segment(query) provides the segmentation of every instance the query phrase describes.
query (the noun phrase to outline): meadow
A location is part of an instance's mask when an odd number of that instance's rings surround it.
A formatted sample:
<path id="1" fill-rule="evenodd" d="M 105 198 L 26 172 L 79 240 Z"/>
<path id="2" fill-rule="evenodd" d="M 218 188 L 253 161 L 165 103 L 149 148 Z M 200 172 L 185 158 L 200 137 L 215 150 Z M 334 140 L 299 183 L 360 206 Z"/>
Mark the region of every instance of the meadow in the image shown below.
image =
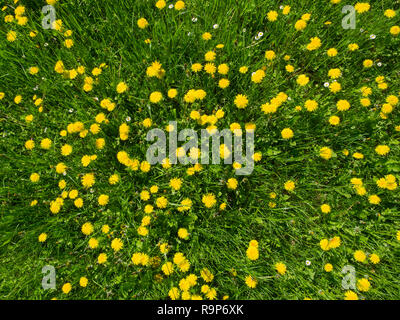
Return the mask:
<path id="1" fill-rule="evenodd" d="M 0 299 L 195 299 L 388 300 L 400 298 L 400 111 L 400 2 L 391 0 L 374 1 L 316 0 L 281 1 L 263 0 L 122 0 L 106 1 L 84 0 L 8 0 L 0 2 Z M 162 164 L 150 165 L 146 158 L 148 131 L 157 127 L 167 132 L 185 128 L 214 132 L 228 128 L 236 135 L 255 132 L 254 170 L 248 175 L 235 174 L 246 163 L 220 164 L 173 164 L 167 157 Z M 200 149 L 176 150 L 177 158 L 187 154 L 192 160 L 200 159 Z M 55 278 L 48 281 L 44 266 L 54 268 Z M 221 160 L 233 152 L 221 143 Z M 353 15 L 342 12 L 343 6 L 352 5 Z M 175 120 L 179 128 L 169 125 Z"/>

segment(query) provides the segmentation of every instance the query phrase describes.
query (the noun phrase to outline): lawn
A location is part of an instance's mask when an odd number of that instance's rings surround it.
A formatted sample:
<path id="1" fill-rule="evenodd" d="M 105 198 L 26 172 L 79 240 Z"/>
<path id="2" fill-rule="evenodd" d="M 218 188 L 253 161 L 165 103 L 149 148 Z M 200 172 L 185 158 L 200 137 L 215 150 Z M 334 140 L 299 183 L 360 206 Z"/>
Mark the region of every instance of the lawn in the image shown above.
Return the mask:
<path id="1" fill-rule="evenodd" d="M 374 299 L 383 300 L 400 299 L 400 110 L 400 2 L 391 0 L 360 2 L 340 0 L 189 0 L 185 1 L 143 0 L 67 0 L 27 1 L 9 0 L 0 2 L 0 299 L 286 299 L 301 300 Z M 172 150 L 179 160 L 186 156 L 192 163 L 173 162 L 169 154 L 161 163 L 150 164 L 146 154 L 152 143 L 145 136 L 153 129 L 160 129 L 168 136 L 184 129 L 207 130 L 211 136 L 227 128 L 236 138 L 254 134 L 254 154 L 244 162 L 223 163 L 234 152 L 227 142 L 221 140 L 220 164 L 204 164 L 201 159 L 209 154 L 198 148 Z M 237 170 L 254 161 L 254 170 L 248 175 L 239 175 Z M 45 265 L 54 270 L 54 277 L 46 278 Z M 350 5 L 350 11 L 342 12 L 344 5 Z M 354 29 L 347 27 L 354 17 Z"/>

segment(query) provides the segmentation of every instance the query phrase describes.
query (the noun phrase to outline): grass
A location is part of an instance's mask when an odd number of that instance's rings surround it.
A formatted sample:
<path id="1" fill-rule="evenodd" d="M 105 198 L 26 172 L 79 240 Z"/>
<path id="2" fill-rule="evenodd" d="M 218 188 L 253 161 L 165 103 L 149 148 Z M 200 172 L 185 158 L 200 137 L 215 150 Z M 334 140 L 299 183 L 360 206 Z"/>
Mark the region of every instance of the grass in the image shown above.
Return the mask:
<path id="1" fill-rule="evenodd" d="M 170 288 L 179 286 L 179 281 L 191 273 L 198 276 L 198 284 L 190 289 L 190 294 L 207 297 L 199 291 L 206 282 L 199 275 L 204 267 L 215 275 L 209 286 L 216 289 L 218 300 L 228 295 L 230 299 L 344 299 L 346 290 L 342 288 L 342 268 L 347 265 L 355 266 L 357 280 L 367 276 L 371 285 L 368 291 L 353 290 L 360 299 L 399 299 L 400 228 L 399 191 L 378 188 L 376 181 L 390 174 L 400 179 L 399 104 L 394 105 L 391 113 L 382 116 L 381 110 L 388 96 L 400 96 L 399 36 L 390 35 L 389 28 L 399 24 L 399 1 L 370 1 L 370 11 L 358 15 L 355 31 L 341 28 L 342 12 L 343 1 L 335 5 L 326 0 L 298 1 L 190 0 L 182 11 L 166 8 L 158 11 L 154 1 L 58 1 L 55 5 L 57 19 L 63 20 L 63 31 L 41 29 L 41 9 L 45 2 L 20 1 L 16 4 L 9 0 L 2 3 L 0 31 L 0 89 L 5 95 L 0 102 L 0 201 L 0 298 L 6 299 L 169 299 Z M 256 125 L 255 149 L 263 155 L 250 176 L 237 177 L 231 165 L 204 165 L 203 170 L 189 176 L 184 165 L 175 165 L 167 170 L 156 164 L 148 173 L 129 170 L 116 159 L 117 152 L 126 151 L 133 158 L 143 161 L 149 144 L 145 139 L 148 129 L 141 125 L 144 119 L 151 118 L 154 127 L 165 128 L 169 121 L 178 120 L 178 128 L 206 128 L 190 118 L 192 109 L 208 115 L 222 108 L 226 115 L 215 124 L 221 130 L 237 122 L 243 127 L 250 122 Z M 205 64 L 204 54 L 212 49 L 217 53 L 215 64 L 228 63 L 230 70 L 227 76 L 191 72 L 191 65 L 197 62 Z M 65 190 L 77 189 L 84 204 L 80 209 L 67 197 L 59 213 L 52 214 L 49 203 L 62 195 L 57 183 L 62 179 L 67 183 Z M 77 133 L 59 134 L 71 123 L 81 121 L 88 130 L 102 111 L 109 122 L 100 124 L 101 132 L 81 138 Z M 183 252 L 192 265 L 187 273 L 181 272 L 175 264 L 175 272 L 167 277 L 160 268 L 178 252 Z M 264 114 L 259 106 L 274 98 L 281 91 L 291 97 L 275 113 Z M 53 265 L 56 270 L 56 290 L 44 290 L 41 285 L 44 265 Z M 329 81 L 328 70 L 340 67 L 342 90 L 335 94 L 323 85 Z M 86 72 L 72 80 L 55 72 L 54 67 L 59 59 L 68 70 L 84 65 Z M 135 267 L 130 259 L 135 251 L 159 258 L 159 264 Z M 148 236 L 139 236 L 138 231 L 147 203 L 154 206 Z M 90 92 L 83 91 L 84 78 L 102 63 L 106 64 Z M 182 100 L 188 89 L 203 89 L 208 93 L 204 100 L 189 104 Z M 25 6 L 26 25 L 3 21 L 19 5 Z M 157 59 L 166 73 L 162 79 L 146 76 L 146 68 Z M 320 248 L 320 240 L 340 236 L 341 246 L 325 251 Z M 252 262 L 245 254 L 252 239 L 259 242 L 259 258 Z M 81 186 L 81 176 L 93 172 L 96 180 L 91 192 Z M 362 179 L 367 195 L 359 196 L 349 181 L 355 177 Z M 213 192 L 218 203 L 209 210 L 202 204 L 202 195 Z M 233 102 L 238 93 L 247 95 L 249 103 L 246 109 L 238 109 Z M 362 107 L 360 87 L 371 87 L 370 106 Z M 294 25 L 306 12 L 312 15 L 304 31 L 297 31 Z M 159 192 L 147 201 L 140 200 L 140 191 L 159 186 Z M 251 82 L 251 73 L 265 67 L 266 77 L 258 84 Z M 124 121 L 131 127 L 128 140 L 120 140 L 119 127 Z M 190 198 L 194 204 L 189 211 L 180 212 L 176 209 L 184 198 Z M 321 48 L 309 52 L 306 47 L 312 37 L 321 38 Z M 160 104 L 149 103 L 149 94 L 155 91 L 161 91 L 164 98 Z M 336 110 L 336 101 L 347 99 L 352 107 L 344 113 Z M 117 106 L 110 112 L 100 107 L 100 100 L 110 98 Z M 318 110 L 307 112 L 303 105 L 309 98 L 318 101 Z M 170 178 L 183 179 L 182 189 L 174 192 L 169 185 Z M 167 209 L 156 208 L 155 199 L 162 195 L 169 199 Z M 321 146 L 333 149 L 333 157 L 326 161 L 319 154 Z M 93 223 L 94 233 L 86 237 L 80 230 L 85 222 Z M 109 243 L 118 236 L 125 245 L 115 253 Z M 385 157 L 375 153 L 376 145 L 389 145 L 390 151 Z M 306 74 L 311 81 L 303 88 L 295 81 L 300 74 Z M 81 165 L 82 155 L 98 156 L 87 168 Z M 64 46 L 65 30 L 72 30 L 73 47 Z M 362 250 L 368 255 L 364 263 L 354 260 L 355 250 Z M 59 150 L 66 142 L 74 148 L 71 155 L 63 156 Z M 65 176 L 56 173 L 55 166 L 62 161 L 68 166 Z M 100 194 L 110 195 L 109 203 L 103 207 L 96 201 Z M 295 136 L 289 140 L 283 139 L 280 132 L 291 127 Z M 45 138 L 53 140 L 50 150 L 41 150 L 40 141 Z M 239 182 L 236 190 L 227 189 L 226 181 L 235 177 Z M 218 80 L 224 76 L 231 81 L 227 89 L 218 88 Z M 244 281 L 249 274 L 257 280 L 256 288 L 249 288 Z M 275 269 L 276 262 L 283 262 L 288 270 L 280 276 Z M 190 234 L 187 240 L 177 237 L 178 228 L 186 228 Z M 115 87 L 123 80 L 130 88 L 119 95 Z M 171 246 L 167 255 L 160 253 L 158 244 L 164 242 Z M 277 22 L 268 21 L 267 13 L 272 10 L 279 12 Z M 97 138 L 105 138 L 106 146 L 101 151 L 94 146 Z M 264 58 L 265 50 L 273 50 L 277 57 L 270 62 Z M 340 116 L 341 124 L 332 127 L 328 120 L 333 115 Z M 90 249 L 87 242 L 92 236 L 100 242 L 98 248 Z M 111 174 L 118 174 L 121 180 L 113 186 L 107 181 Z M 138 28 L 137 21 L 144 16 L 150 24 L 144 29 Z M 375 79 L 382 75 L 389 88 L 382 90 Z M 370 204 L 368 197 L 376 194 L 382 199 L 378 205 Z M 17 39 L 12 42 L 6 40 L 9 30 L 17 31 Z M 398 10 L 394 19 L 383 16 L 386 9 Z M 290 179 L 297 185 L 293 191 L 285 190 L 284 185 Z M 27 150 L 24 145 L 29 138 L 35 140 L 35 149 Z M 99 264 L 97 260 L 101 252 L 108 254 L 107 263 Z M 332 207 L 330 214 L 321 213 L 320 206 L 325 203 Z M 169 100 L 166 92 L 175 87 L 179 95 Z M 290 14 L 283 15 L 279 5 L 291 5 Z M 369 259 L 372 253 L 379 254 L 380 262 L 374 265 Z M 38 183 L 31 183 L 30 175 L 35 172 L 41 175 Z M 64 283 L 72 283 L 71 293 L 62 293 Z M 347 50 L 350 43 L 358 43 L 359 49 L 353 52 Z M 337 48 L 337 56 L 329 57 L 325 50 Z M 89 278 L 85 289 L 78 284 L 81 277 Z M 207 42 L 200 37 L 208 31 L 214 36 Z M 374 60 L 371 68 L 362 67 L 365 59 Z M 242 65 L 250 67 L 246 75 L 237 72 Z M 31 66 L 40 68 L 36 76 L 28 73 Z M 34 105 L 33 95 L 44 99 L 40 105 Z M 333 264 L 333 272 L 323 271 L 326 263 Z M 100 230 L 105 223 L 111 227 L 107 235 Z M 41 233 L 48 234 L 45 243 L 37 240 Z M 294 65 L 294 73 L 285 71 L 286 64 Z M 364 159 L 355 159 L 352 155 L 357 152 L 363 153 Z M 17 94 L 23 97 L 19 105 L 13 100 Z M 37 30 L 36 38 L 28 36 L 31 30 Z M 260 40 L 254 40 L 259 31 L 264 33 Z M 25 120 L 27 115 L 34 115 L 32 123 Z M 218 208 L 221 203 L 227 203 L 225 211 Z M 214 48 L 221 42 L 223 49 Z"/>

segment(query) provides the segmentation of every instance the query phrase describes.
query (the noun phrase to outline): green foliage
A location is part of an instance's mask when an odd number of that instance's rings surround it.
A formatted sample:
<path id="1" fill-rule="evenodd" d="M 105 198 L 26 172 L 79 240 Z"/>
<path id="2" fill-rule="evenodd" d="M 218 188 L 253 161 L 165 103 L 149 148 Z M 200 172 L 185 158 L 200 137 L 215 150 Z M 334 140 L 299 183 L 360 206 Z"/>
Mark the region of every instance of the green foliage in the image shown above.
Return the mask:
<path id="1" fill-rule="evenodd" d="M 400 132 L 399 104 L 395 105 L 392 112 L 382 117 L 381 109 L 389 95 L 399 96 L 399 36 L 390 35 L 390 27 L 399 24 L 398 1 L 371 2 L 371 10 L 357 15 L 356 30 L 344 30 L 341 26 L 343 2 L 333 5 L 329 0 L 288 1 L 282 4 L 291 6 L 290 14 L 284 15 L 276 1 L 232 0 L 188 0 L 182 11 L 168 8 L 157 9 L 154 1 L 117 0 L 113 1 L 58 1 L 55 5 L 57 19 L 62 19 L 62 31 L 42 29 L 41 1 L 6 1 L 0 14 L 0 91 L 6 95 L 0 101 L 0 298 L 8 299 L 167 299 L 169 290 L 190 273 L 198 275 L 198 284 L 189 292 L 201 295 L 201 286 L 206 283 L 199 275 L 204 267 L 215 275 L 209 286 L 216 289 L 218 300 L 227 295 L 231 299 L 343 299 L 342 269 L 346 264 L 355 266 L 357 279 L 368 277 L 372 287 L 366 292 L 355 291 L 361 299 L 399 299 L 400 231 L 399 191 L 379 188 L 376 181 L 390 174 L 400 179 Z M 219 109 L 226 113 L 215 125 L 221 130 L 237 122 L 244 129 L 247 123 L 255 123 L 255 149 L 263 155 L 250 176 L 239 177 L 230 165 L 204 165 L 202 171 L 187 175 L 188 166 L 174 165 L 168 170 L 157 164 L 148 172 L 130 170 L 118 161 L 117 152 L 126 151 L 132 159 L 144 161 L 148 145 L 143 120 L 151 118 L 153 127 L 164 128 L 174 119 L 180 128 L 206 128 L 189 117 L 193 109 L 209 116 Z M 216 52 L 215 66 L 225 62 L 231 68 L 226 76 L 191 72 L 193 62 L 205 65 L 204 54 L 212 49 Z M 62 178 L 68 183 L 64 191 L 78 190 L 84 206 L 78 209 L 72 199 L 66 198 L 60 212 L 52 214 L 50 204 L 63 193 L 57 185 Z M 174 273 L 167 277 L 161 270 L 162 264 L 171 260 L 176 252 L 182 252 L 191 263 L 190 271 L 182 273 L 176 265 Z M 42 290 L 42 269 L 44 265 L 54 265 L 57 275 L 56 290 Z M 340 68 L 342 90 L 335 94 L 324 86 L 331 68 Z M 136 251 L 160 258 L 160 263 L 149 266 L 134 266 L 130 259 Z M 264 114 L 260 107 L 281 93 L 289 97 L 275 113 Z M 154 207 L 148 236 L 140 236 L 137 231 L 148 203 Z M 19 4 L 25 6 L 26 25 L 4 21 Z M 75 132 L 62 137 L 59 133 L 78 120 L 89 130 L 83 139 Z M 83 66 L 87 69 L 73 79 L 54 71 L 59 59 L 68 71 Z M 190 104 L 183 101 L 189 89 L 204 89 L 207 97 Z M 166 74 L 161 78 L 146 76 L 146 69 L 155 61 L 160 62 Z M 246 251 L 252 239 L 258 240 L 260 256 L 255 262 L 248 259 Z M 341 246 L 324 252 L 319 242 L 340 236 Z M 98 135 L 89 131 L 101 111 L 107 116 Z M 233 102 L 237 94 L 245 94 L 250 102 L 245 109 L 238 109 Z M 306 12 L 312 15 L 304 31 L 297 31 L 294 25 Z M 362 179 L 367 195 L 358 195 L 350 180 L 356 177 Z M 371 87 L 370 106 L 361 106 L 361 87 Z M 215 194 L 217 204 L 209 210 L 203 205 L 202 195 Z M 83 188 L 81 177 L 92 172 L 96 180 L 92 188 Z M 141 200 L 140 193 L 154 185 L 160 188 L 148 201 Z M 321 38 L 322 48 L 309 52 L 306 47 L 312 37 Z M 267 74 L 260 84 L 252 82 L 251 73 L 263 68 Z M 347 99 L 352 107 L 346 112 L 337 111 L 336 104 L 339 99 Z M 130 128 L 128 140 L 120 139 L 119 126 L 126 122 Z M 150 103 L 149 94 L 160 90 L 164 99 L 158 104 Z M 80 230 L 85 222 L 93 223 L 94 233 L 86 237 Z M 318 109 L 308 113 L 303 104 L 310 99 L 318 101 Z M 181 212 L 177 209 L 186 197 L 194 202 L 190 210 Z M 368 256 L 365 262 L 356 262 L 353 256 L 355 250 L 363 250 Z M 320 147 L 329 147 L 334 153 L 329 160 L 321 159 Z M 182 178 L 182 188 L 176 191 L 169 186 L 170 178 Z M 106 97 L 116 104 L 110 113 L 99 105 Z M 155 200 L 162 195 L 168 199 L 167 209 L 157 208 Z M 115 253 L 110 241 L 119 237 L 125 246 Z M 304 88 L 295 81 L 300 74 L 308 75 L 310 81 Z M 388 145 L 391 151 L 383 157 L 374 150 L 379 145 Z M 282 261 L 287 267 L 286 275 L 278 275 L 274 265 Z M 249 288 L 244 281 L 249 274 L 258 280 L 256 288 Z M 292 128 L 295 136 L 288 140 L 281 138 L 283 128 Z M 67 164 L 66 176 L 56 173 L 55 167 L 60 162 Z M 239 182 L 237 190 L 227 189 L 226 182 L 235 177 Z M 83 90 L 85 76 L 94 78 L 91 91 Z M 53 140 L 49 150 L 42 149 L 39 144 L 44 137 Z M 66 143 L 73 147 L 72 155 L 63 156 L 60 149 Z M 85 168 L 81 162 L 83 155 L 98 156 Z M 225 77 L 231 81 L 227 89 L 218 88 L 218 80 Z M 122 81 L 129 85 L 126 92 L 118 94 L 115 87 Z M 108 205 L 100 206 L 97 199 L 102 193 L 109 196 Z M 267 14 L 271 9 L 278 12 L 277 22 L 268 21 Z M 160 253 L 159 244 L 167 242 L 171 248 L 167 255 Z M 284 184 L 289 180 L 296 182 L 294 192 L 285 191 Z M 90 249 L 87 243 L 92 236 L 100 242 L 98 248 Z M 272 62 L 264 58 L 266 50 L 273 50 L 277 56 Z M 382 75 L 389 88 L 382 90 L 375 79 Z M 189 239 L 179 239 L 178 228 L 187 228 Z M 330 125 L 329 118 L 334 115 L 341 117 L 339 126 Z M 385 9 L 398 10 L 392 20 L 384 16 Z M 64 283 L 72 283 L 72 291 L 66 295 L 61 290 Z M 381 201 L 378 205 L 370 204 L 369 195 L 378 195 Z M 111 186 L 108 178 L 117 173 L 121 181 Z M 141 30 L 137 22 L 143 16 L 150 24 Z M 378 254 L 381 261 L 374 265 L 369 259 L 371 253 Z M 170 88 L 179 90 L 175 100 L 167 97 Z M 333 210 L 325 215 L 320 208 L 322 204 L 329 204 Z M 95 148 L 98 138 L 106 139 L 104 149 Z M 14 42 L 6 41 L 11 29 L 18 35 Z M 34 139 L 35 149 L 26 150 L 25 141 Z M 79 284 L 80 277 L 88 277 L 88 287 L 82 288 Z M 31 173 L 40 173 L 39 183 L 30 182 Z M 98 264 L 98 255 L 107 253 L 107 263 Z M 103 63 L 102 73 L 95 77 L 91 71 Z M 331 47 L 339 52 L 334 58 L 325 53 Z M 366 58 L 375 62 L 371 68 L 362 67 Z M 358 43 L 359 49 L 353 52 L 348 49 L 350 43 Z M 68 37 L 74 40 L 69 50 L 63 43 Z M 333 264 L 333 272 L 324 272 L 325 263 Z M 203 32 L 211 32 L 212 40 L 202 39 Z M 37 240 L 41 233 L 48 234 L 45 243 Z M 241 65 L 250 68 L 245 75 L 238 71 Z M 284 70 L 287 64 L 294 65 L 293 74 Z M 108 235 L 101 231 L 104 224 L 111 226 Z M 39 72 L 33 76 L 28 70 L 38 66 Z M 362 152 L 364 159 L 355 159 L 352 154 Z M 22 102 L 17 104 L 13 98 L 22 95 Z M 33 122 L 25 121 L 27 115 L 33 115 Z M 258 41 L 254 39 L 260 31 L 264 34 Z M 218 208 L 223 202 L 227 205 L 225 211 Z M 66 30 L 72 30 L 72 36 L 65 37 Z"/>

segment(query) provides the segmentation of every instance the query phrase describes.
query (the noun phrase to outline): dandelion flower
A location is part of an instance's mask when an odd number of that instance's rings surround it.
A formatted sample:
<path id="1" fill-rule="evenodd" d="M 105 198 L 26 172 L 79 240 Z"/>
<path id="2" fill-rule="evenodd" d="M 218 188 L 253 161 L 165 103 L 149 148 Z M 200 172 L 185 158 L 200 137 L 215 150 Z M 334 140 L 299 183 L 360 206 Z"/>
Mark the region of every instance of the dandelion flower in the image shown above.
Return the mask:
<path id="1" fill-rule="evenodd" d="M 358 298 L 357 294 L 353 291 L 350 290 L 345 292 L 345 296 L 344 300 L 358 300 Z"/>
<path id="2" fill-rule="evenodd" d="M 304 86 L 309 83 L 309 77 L 308 77 L 304 74 L 302 74 L 298 76 L 296 81 L 300 86 Z"/>
<path id="3" fill-rule="evenodd" d="M 294 134 L 292 130 L 290 128 L 286 128 L 281 131 L 281 135 L 283 139 L 289 139 L 293 138 Z"/>
<path id="4" fill-rule="evenodd" d="M 370 287 L 370 283 L 368 279 L 364 278 L 357 280 L 357 287 L 359 291 L 365 292 L 369 291 Z"/>
<path id="5" fill-rule="evenodd" d="M 81 277 L 79 281 L 80 286 L 82 287 L 86 287 L 88 283 L 88 279 L 85 277 Z"/>
<path id="6" fill-rule="evenodd" d="M 324 269 L 324 270 L 329 273 L 330 272 L 334 269 L 333 268 L 332 264 L 329 263 L 325 264 Z"/>
<path id="7" fill-rule="evenodd" d="M 354 253 L 354 257 L 356 261 L 360 262 L 364 262 L 366 258 L 366 257 L 365 253 L 361 250 L 356 250 Z"/>
<path id="8" fill-rule="evenodd" d="M 147 27 L 148 25 L 148 21 L 144 18 L 140 18 L 139 20 L 138 18 L 137 24 L 140 29 L 143 29 Z"/>
<path id="9" fill-rule="evenodd" d="M 284 185 L 284 189 L 290 192 L 294 190 L 295 188 L 295 182 L 291 180 L 287 180 L 289 181 L 286 181 Z"/>
<path id="10" fill-rule="evenodd" d="M 184 239 L 188 238 L 189 234 L 187 230 L 188 229 L 182 228 L 181 227 L 178 231 L 178 237 L 182 239 Z"/>
<path id="11" fill-rule="evenodd" d="M 150 102 L 154 103 L 158 103 L 162 100 L 162 96 L 161 92 L 156 91 L 151 93 L 149 98 L 150 100 Z"/>
<path id="12" fill-rule="evenodd" d="M 240 94 L 238 94 L 235 98 L 234 103 L 237 107 L 237 108 L 241 109 L 246 107 L 248 105 L 248 101 L 247 96 Z"/>
<path id="13" fill-rule="evenodd" d="M 322 147 L 320 150 L 320 157 L 321 157 L 326 160 L 329 160 L 332 156 L 333 152 L 330 148 L 326 147 Z"/>
<path id="14" fill-rule="evenodd" d="M 286 265 L 280 262 L 279 262 L 275 264 L 275 268 L 279 274 L 284 275 L 286 272 Z"/>
<path id="15" fill-rule="evenodd" d="M 320 208 L 322 212 L 326 214 L 331 212 L 331 208 L 330 205 L 326 204 L 322 204 Z"/>
<path id="16" fill-rule="evenodd" d="M 72 287 L 71 283 L 65 283 L 62 287 L 62 291 L 64 294 L 68 294 L 71 291 Z"/>
<path id="17" fill-rule="evenodd" d="M 216 203 L 216 199 L 214 195 L 215 194 L 210 193 L 208 194 L 203 195 L 202 200 L 203 204 L 208 208 L 212 208 Z"/>
<path id="18" fill-rule="evenodd" d="M 374 253 L 369 256 L 370 261 L 374 264 L 378 264 L 380 261 L 380 257 L 376 254 Z"/>
<path id="19" fill-rule="evenodd" d="M 97 259 L 99 264 L 104 264 L 107 260 L 107 255 L 105 253 L 101 253 L 98 257 L 98 259 Z"/>
<path id="20" fill-rule="evenodd" d="M 116 238 L 112 240 L 111 244 L 111 248 L 116 252 L 120 251 L 122 249 L 123 245 L 123 243 L 121 239 L 120 238 Z"/>
<path id="21" fill-rule="evenodd" d="M 379 155 L 383 155 L 383 156 L 388 154 L 390 150 L 390 148 L 386 145 L 379 145 L 375 148 L 375 152 Z"/>
<path id="22" fill-rule="evenodd" d="M 45 233 L 41 233 L 38 237 L 38 241 L 41 242 L 45 242 L 47 239 L 47 234 Z"/>
<path id="23" fill-rule="evenodd" d="M 250 275 L 248 275 L 245 279 L 245 281 L 246 285 L 250 288 L 255 288 L 257 284 L 257 280 L 253 277 Z"/>
<path id="24" fill-rule="evenodd" d="M 179 11 L 184 9 L 185 8 L 185 4 L 184 1 L 177 1 L 174 6 L 175 10 L 178 10 Z"/>
<path id="25" fill-rule="evenodd" d="M 125 92 L 128 88 L 128 87 L 125 82 L 119 82 L 117 85 L 116 89 L 117 93 L 119 93 L 120 94 Z M 112 103 L 110 102 L 109 102 L 108 105 Z"/>

